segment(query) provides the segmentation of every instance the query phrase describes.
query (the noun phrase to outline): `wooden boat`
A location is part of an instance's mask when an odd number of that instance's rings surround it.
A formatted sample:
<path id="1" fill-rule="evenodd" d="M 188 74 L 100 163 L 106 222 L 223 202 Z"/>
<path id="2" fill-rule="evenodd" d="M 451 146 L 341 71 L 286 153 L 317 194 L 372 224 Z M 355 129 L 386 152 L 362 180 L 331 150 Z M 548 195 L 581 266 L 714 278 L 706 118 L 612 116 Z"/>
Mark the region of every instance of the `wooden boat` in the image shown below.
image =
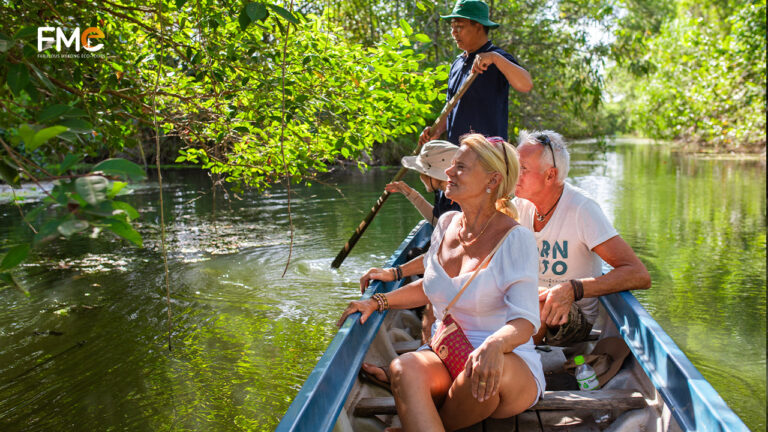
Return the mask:
<path id="1" fill-rule="evenodd" d="M 600 316 L 595 325 L 597 338 L 621 336 L 631 351 L 618 373 L 598 391 L 547 391 L 540 401 L 528 411 L 509 419 L 490 419 L 463 430 L 468 431 L 534 431 L 557 430 L 584 431 L 748 431 L 746 427 L 664 331 L 649 315 L 630 292 L 601 297 Z M 391 394 L 386 390 L 362 381 L 357 376 L 363 360 L 376 364 L 386 364 L 400 352 L 414 349 L 419 346 L 420 322 L 413 311 L 390 311 L 385 314 L 373 314 L 364 326 L 359 324 L 359 314 L 352 315 L 343 325 L 297 395 L 275 431 L 380 431 L 398 421 Z M 407 237 L 387 262 L 387 266 L 405 263 L 408 250 L 423 246 L 430 240 L 431 225 L 421 222 Z M 566 356 L 590 352 L 594 341 L 561 350 L 554 349 L 541 357 L 547 371 L 552 362 L 561 364 Z M 402 282 L 375 283 L 369 287 L 365 296 L 397 289 Z"/>

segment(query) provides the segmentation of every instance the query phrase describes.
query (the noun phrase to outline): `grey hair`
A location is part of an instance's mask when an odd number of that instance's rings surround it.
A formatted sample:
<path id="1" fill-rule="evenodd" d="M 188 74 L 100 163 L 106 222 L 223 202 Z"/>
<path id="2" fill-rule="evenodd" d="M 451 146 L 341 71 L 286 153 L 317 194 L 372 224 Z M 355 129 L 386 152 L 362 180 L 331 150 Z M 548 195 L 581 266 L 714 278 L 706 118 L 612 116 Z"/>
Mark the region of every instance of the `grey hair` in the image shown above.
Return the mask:
<path id="1" fill-rule="evenodd" d="M 559 133 L 550 130 L 538 131 L 533 131 L 521 130 L 518 141 L 518 148 L 530 144 L 536 144 L 546 148 L 547 146 L 537 138 L 542 134 L 548 137 L 553 150 L 551 152 L 545 148 L 541 154 L 540 161 L 543 167 L 553 167 L 553 155 L 557 171 L 557 179 L 560 183 L 564 182 L 568 175 L 570 164 L 570 157 L 565 140 Z"/>

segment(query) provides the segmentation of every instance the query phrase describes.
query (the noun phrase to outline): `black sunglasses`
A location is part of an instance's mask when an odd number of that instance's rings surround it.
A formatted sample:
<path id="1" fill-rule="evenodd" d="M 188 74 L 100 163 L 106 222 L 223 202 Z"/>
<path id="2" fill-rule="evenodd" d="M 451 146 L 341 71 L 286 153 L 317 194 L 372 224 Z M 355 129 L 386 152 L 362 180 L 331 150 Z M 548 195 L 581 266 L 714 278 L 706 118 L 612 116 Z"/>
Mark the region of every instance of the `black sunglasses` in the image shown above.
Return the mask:
<path id="1" fill-rule="evenodd" d="M 546 134 L 539 134 L 536 138 L 537 141 L 543 145 L 547 146 L 549 148 L 552 153 L 553 163 L 553 167 L 557 169 L 556 164 L 554 151 L 553 147 L 549 138 Z"/>

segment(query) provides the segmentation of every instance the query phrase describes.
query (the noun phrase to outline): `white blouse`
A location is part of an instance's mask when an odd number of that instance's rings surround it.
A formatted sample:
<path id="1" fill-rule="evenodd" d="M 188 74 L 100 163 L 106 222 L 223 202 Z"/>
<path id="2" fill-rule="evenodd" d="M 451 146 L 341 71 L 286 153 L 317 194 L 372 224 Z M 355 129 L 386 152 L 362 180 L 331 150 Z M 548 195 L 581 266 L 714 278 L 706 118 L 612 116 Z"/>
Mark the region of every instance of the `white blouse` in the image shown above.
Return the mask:
<path id="1" fill-rule="evenodd" d="M 519 318 L 527 319 L 538 331 L 540 325 L 538 301 L 538 259 L 535 238 L 530 230 L 519 225 L 506 238 L 485 269 L 481 270 L 449 312 L 459 323 L 466 333 L 487 333 L 483 339 L 501 328 L 509 321 Z M 432 235 L 430 248 L 425 257 L 424 290 L 434 307 L 435 316 L 439 321 L 443 317 L 445 308 L 471 276 L 472 272 L 460 274 L 454 278 L 449 277 L 438 260 L 438 252 L 445 233 L 453 218 L 461 213 L 453 211 L 445 213 L 439 220 Z"/>

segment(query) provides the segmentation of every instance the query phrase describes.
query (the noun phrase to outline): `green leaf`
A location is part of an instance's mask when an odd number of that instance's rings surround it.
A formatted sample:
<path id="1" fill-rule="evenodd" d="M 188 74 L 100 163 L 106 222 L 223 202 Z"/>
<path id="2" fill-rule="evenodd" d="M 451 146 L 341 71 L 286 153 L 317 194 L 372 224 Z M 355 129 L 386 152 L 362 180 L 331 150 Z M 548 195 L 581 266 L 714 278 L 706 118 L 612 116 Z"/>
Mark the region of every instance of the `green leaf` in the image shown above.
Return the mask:
<path id="1" fill-rule="evenodd" d="M 245 10 L 247 14 L 250 18 L 251 22 L 256 21 L 262 21 L 267 18 L 268 12 L 265 5 L 261 3 L 252 2 L 247 4 Z"/>
<path id="2" fill-rule="evenodd" d="M 125 202 L 119 201 L 111 201 L 112 207 L 115 211 L 121 211 L 125 213 L 131 220 L 139 218 L 140 214 L 134 207 L 129 204 Z"/>
<path id="3" fill-rule="evenodd" d="M 115 181 L 114 183 L 113 181 L 112 187 L 108 194 L 108 198 L 111 199 L 118 195 L 119 193 L 127 184 L 126 182 Z"/>
<path id="4" fill-rule="evenodd" d="M 98 204 L 106 199 L 107 190 L 109 186 L 109 181 L 105 178 L 101 176 L 87 176 L 78 178 L 75 181 L 75 187 L 79 196 L 89 204 L 94 205 Z"/>
<path id="5" fill-rule="evenodd" d="M 245 134 L 250 132 L 250 129 L 247 127 L 243 126 L 240 126 L 233 128 L 234 130 Z"/>
<path id="6" fill-rule="evenodd" d="M 88 116 L 86 112 L 78 108 L 70 107 L 70 108 L 67 112 L 62 115 L 62 117 L 69 118 L 83 117 Z"/>
<path id="7" fill-rule="evenodd" d="M 32 210 L 26 213 L 23 220 L 26 222 L 31 222 L 35 220 L 39 214 L 46 210 L 48 206 L 45 204 L 41 204 L 36 207 Z"/>
<path id="8" fill-rule="evenodd" d="M 87 221 L 77 219 L 73 220 L 70 220 L 60 224 L 57 228 L 60 233 L 66 237 L 70 237 L 74 234 L 82 231 L 88 228 L 90 225 Z"/>
<path id="9" fill-rule="evenodd" d="M 63 221 L 56 219 L 47 222 L 39 229 L 37 234 L 35 234 L 33 242 L 34 244 L 38 244 L 48 239 L 53 236 L 58 235 L 58 227 Z"/>
<path id="10" fill-rule="evenodd" d="M 37 114 L 37 122 L 43 123 L 49 120 L 60 117 L 71 109 L 71 107 L 67 105 L 59 104 L 55 104 L 45 108 Z"/>
<path id="11" fill-rule="evenodd" d="M 251 18 L 249 16 L 246 11 L 245 7 L 241 12 L 238 17 L 238 20 L 241 30 L 245 30 L 251 22 Z"/>
<path id="12" fill-rule="evenodd" d="M 276 13 L 291 23 L 297 25 L 301 22 L 290 12 L 284 8 L 271 4 L 266 5 Z"/>
<path id="13" fill-rule="evenodd" d="M 143 247 L 142 239 L 139 233 L 128 223 L 122 220 L 110 218 L 104 221 L 109 224 L 107 228 L 119 236 L 131 242 L 139 247 Z"/>
<path id="14" fill-rule="evenodd" d="M 22 89 L 24 89 L 29 81 L 29 74 L 27 68 L 22 63 L 17 63 L 9 65 L 6 81 L 10 90 L 12 91 L 15 96 L 19 96 Z"/>
<path id="15" fill-rule="evenodd" d="M 16 288 L 28 297 L 30 296 L 29 292 L 15 281 L 15 280 L 11 274 L 7 272 L 2 272 L 0 275 L 0 280 L 9 286 Z"/>
<path id="16" fill-rule="evenodd" d="M 405 32 L 407 36 L 412 35 L 413 31 L 412 27 L 408 24 L 408 22 L 403 19 L 400 19 L 399 22 L 400 26 Z"/>
<path id="17" fill-rule="evenodd" d="M 6 271 L 12 269 L 25 260 L 29 253 L 30 249 L 30 244 L 23 244 L 12 247 L 5 255 L 0 263 L 0 271 Z"/>
<path id="18" fill-rule="evenodd" d="M 65 158 L 58 167 L 58 175 L 62 175 L 68 171 L 73 166 L 80 161 L 81 157 L 82 156 L 70 153 L 65 156 Z"/>
<path id="19" fill-rule="evenodd" d="M 32 26 L 28 27 L 25 27 L 21 29 L 15 34 L 13 38 L 17 40 L 21 39 L 25 39 L 35 35 L 37 34 L 37 28 Z"/>
<path id="20" fill-rule="evenodd" d="M 140 166 L 127 160 L 119 158 L 110 158 L 112 159 L 107 159 L 101 162 L 92 168 L 92 172 L 100 171 L 108 175 L 114 175 L 136 181 L 146 178 L 146 174 Z"/>
<path id="21" fill-rule="evenodd" d="M 176 0 L 175 3 L 177 9 L 179 9 L 188 1 L 186 0 Z"/>
<path id="22" fill-rule="evenodd" d="M 8 184 L 14 188 L 20 188 L 20 178 L 19 171 L 16 167 L 12 165 L 3 157 L 0 161 L 0 178 Z"/>
<path id="23" fill-rule="evenodd" d="M 13 45 L 13 40 L 3 33 L 0 33 L 0 52 L 7 52 Z"/>
<path id="24" fill-rule="evenodd" d="M 416 41 L 424 43 L 428 43 L 432 41 L 431 40 L 427 35 L 422 33 L 418 33 L 418 34 L 413 35 L 413 37 Z"/>
<path id="25" fill-rule="evenodd" d="M 30 125 L 24 124 L 19 127 L 18 132 L 19 136 L 21 137 L 24 142 L 25 146 L 30 146 L 33 141 L 35 132 Z"/>
<path id="26" fill-rule="evenodd" d="M 28 150 L 34 150 L 46 142 L 50 139 L 69 129 L 63 126 L 53 126 L 41 130 L 35 133 L 31 145 L 26 146 Z"/>
<path id="27" fill-rule="evenodd" d="M 93 125 L 89 122 L 81 119 L 75 118 L 69 118 L 62 121 L 61 120 L 60 125 L 68 127 L 72 132 L 82 133 L 87 132 L 91 132 L 93 129 Z"/>

